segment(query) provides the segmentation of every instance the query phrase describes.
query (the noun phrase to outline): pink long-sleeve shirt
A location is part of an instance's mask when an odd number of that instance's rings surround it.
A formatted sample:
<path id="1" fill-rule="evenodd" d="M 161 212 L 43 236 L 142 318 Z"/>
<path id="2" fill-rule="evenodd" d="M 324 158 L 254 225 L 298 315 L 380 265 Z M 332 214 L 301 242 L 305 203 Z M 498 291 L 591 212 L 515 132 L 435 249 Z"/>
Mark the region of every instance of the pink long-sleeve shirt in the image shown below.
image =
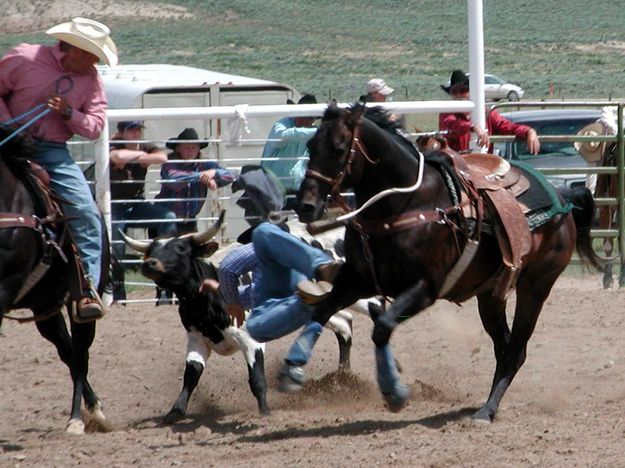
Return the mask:
<path id="1" fill-rule="evenodd" d="M 55 92 L 57 79 L 67 75 L 73 82 L 72 88 L 63 95 L 73 110 L 71 118 L 65 121 L 57 112 L 50 112 L 27 129 L 28 134 L 36 138 L 61 143 L 67 142 L 75 133 L 91 140 L 96 139 L 103 129 L 107 104 L 102 82 L 95 67 L 87 74 L 67 73 L 60 62 L 63 56 L 58 43 L 54 46 L 20 44 L 0 59 L 0 122 L 4 122 L 29 110 L 41 103 L 45 103 L 49 95 Z M 69 87 L 66 79 L 60 83 L 61 91 Z M 24 124 L 30 117 L 18 123 Z"/>

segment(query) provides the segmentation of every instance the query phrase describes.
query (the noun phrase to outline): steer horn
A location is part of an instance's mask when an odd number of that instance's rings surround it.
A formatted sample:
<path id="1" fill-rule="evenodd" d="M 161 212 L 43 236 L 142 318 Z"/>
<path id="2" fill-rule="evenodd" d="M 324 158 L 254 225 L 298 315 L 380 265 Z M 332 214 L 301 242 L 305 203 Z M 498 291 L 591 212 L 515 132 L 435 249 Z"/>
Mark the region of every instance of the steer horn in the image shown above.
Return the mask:
<path id="1" fill-rule="evenodd" d="M 225 218 L 225 210 L 221 210 L 218 220 L 207 230 L 203 232 L 190 235 L 192 242 L 196 245 L 201 245 L 209 241 L 217 234 L 223 223 Z"/>
<path id="2" fill-rule="evenodd" d="M 127 236 L 120 230 L 118 230 L 126 244 L 136 251 L 141 253 L 145 253 L 152 242 L 153 241 L 141 241 L 133 239 Z"/>

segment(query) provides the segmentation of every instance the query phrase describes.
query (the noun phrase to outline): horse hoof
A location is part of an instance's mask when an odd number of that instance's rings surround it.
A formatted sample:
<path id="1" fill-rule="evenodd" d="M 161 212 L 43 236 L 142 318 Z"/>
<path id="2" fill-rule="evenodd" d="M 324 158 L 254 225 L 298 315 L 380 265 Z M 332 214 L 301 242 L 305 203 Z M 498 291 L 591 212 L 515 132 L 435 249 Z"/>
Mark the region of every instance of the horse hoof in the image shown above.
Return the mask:
<path id="1" fill-rule="evenodd" d="M 483 425 L 488 425 L 492 423 L 492 419 L 488 413 L 487 411 L 482 408 L 472 415 L 471 418 L 473 422 Z"/>
<path id="2" fill-rule="evenodd" d="M 161 423 L 162 426 L 172 425 L 178 422 L 184 418 L 185 414 L 185 413 L 178 410 L 171 410 L 165 417 Z"/>
<path id="3" fill-rule="evenodd" d="M 66 433 L 74 435 L 83 435 L 85 431 L 85 426 L 82 420 L 78 419 L 73 419 L 68 422 L 68 424 L 66 428 Z"/>
<path id="4" fill-rule="evenodd" d="M 386 406 L 390 411 L 395 413 L 400 411 L 404 408 L 407 403 L 408 399 L 410 395 L 410 388 L 406 385 L 399 383 L 396 386 L 394 393 L 383 393 L 383 396 L 386 402 Z"/>

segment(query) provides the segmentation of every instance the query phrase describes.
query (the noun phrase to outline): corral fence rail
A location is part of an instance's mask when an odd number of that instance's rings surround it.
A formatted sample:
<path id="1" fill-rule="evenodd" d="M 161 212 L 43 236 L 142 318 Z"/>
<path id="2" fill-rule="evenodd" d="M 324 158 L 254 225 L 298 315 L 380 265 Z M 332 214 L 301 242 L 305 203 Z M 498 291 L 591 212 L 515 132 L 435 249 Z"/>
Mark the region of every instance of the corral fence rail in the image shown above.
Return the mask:
<path id="1" fill-rule="evenodd" d="M 98 140 L 72 142 L 73 152 L 87 154 L 77 162 L 85 168 L 92 165 L 96 201 L 105 218 L 109 233 L 116 228 L 111 218 L 111 183 L 109 175 L 109 150 L 111 129 L 120 121 L 141 120 L 187 121 L 191 119 L 207 122 L 216 121 L 222 132 L 204 140 L 209 143 L 207 159 L 212 159 L 236 173 L 244 165 L 260 163 L 262 150 L 267 140 L 247 136 L 245 131 L 247 123 L 255 118 L 272 116 L 276 120 L 288 116 L 322 116 L 327 104 L 307 104 L 303 105 L 255 105 L 181 108 L 109 109 L 105 126 Z M 575 135 L 540 136 L 540 141 L 619 141 L 618 166 L 609 168 L 589 167 L 566 169 L 566 173 L 617 173 L 619 178 L 618 198 L 597 199 L 597 205 L 618 205 L 619 223 L 617 230 L 593 230 L 593 236 L 610 236 L 619 237 L 620 252 L 625 251 L 625 237 L 621 235 L 624 229 L 623 212 L 625 208 L 623 187 L 625 178 L 622 129 L 617 136 L 595 137 L 582 137 Z M 199 226 L 210 224 L 215 219 L 220 209 L 225 206 L 229 211 L 228 222 L 238 228 L 229 233 L 223 232 L 220 241 L 229 242 L 247 226 L 242 210 L 235 205 L 239 196 L 224 188 L 208 194 L 204 209 L 197 218 Z M 400 101 L 370 104 L 380 105 L 390 112 L 404 115 L 408 119 L 419 114 L 435 115 L 442 112 L 471 112 L 475 105 L 469 101 Z M 623 103 L 611 101 L 601 102 L 532 102 L 497 104 L 498 108 L 508 106 L 516 108 L 587 107 L 617 106 L 619 130 L 623 128 L 622 115 Z M 150 168 L 147 178 L 151 178 L 151 185 L 146 183 L 146 199 L 154 203 L 154 194 L 159 190 L 154 190 L 161 182 L 158 168 Z M 132 281 L 128 284 L 137 287 L 154 287 L 152 282 Z M 151 141 L 162 147 L 170 135 L 163 135 L 162 140 Z M 493 137 L 494 141 L 504 141 L 510 137 Z M 78 149 L 77 146 L 91 146 L 88 150 Z M 236 153 L 229 154 L 229 148 L 237 148 Z M 544 171 L 548 174 L 559 172 L 551 169 Z M 127 226 L 132 227 L 133 221 L 129 221 Z M 350 104 L 338 104 L 344 108 Z M 165 220 L 152 220 L 160 223 Z"/>
<path id="2" fill-rule="evenodd" d="M 619 253 L 617 258 L 611 260 L 622 264 L 622 256 L 625 251 L 625 238 L 624 234 L 625 226 L 625 142 L 623 131 L 623 110 L 625 106 L 625 102 L 619 101 L 573 101 L 507 102 L 492 106 L 493 109 L 521 110 L 536 109 L 575 108 L 584 108 L 601 109 L 605 107 L 612 108 L 615 112 L 617 124 L 617 133 L 613 135 L 583 136 L 577 135 L 539 135 L 540 142 L 559 142 L 563 141 L 576 142 L 596 142 L 617 143 L 617 160 L 615 166 L 600 166 L 590 165 L 582 167 L 559 169 L 538 167 L 545 175 L 574 174 L 588 175 L 593 174 L 617 174 L 618 186 L 616 197 L 607 197 L 595 198 L 596 206 L 616 206 L 618 215 L 616 229 L 603 229 L 597 226 L 591 230 L 591 236 L 603 238 L 609 237 L 618 238 Z M 495 142 L 500 141 L 511 141 L 514 137 L 502 136 L 494 136 L 490 138 Z"/>

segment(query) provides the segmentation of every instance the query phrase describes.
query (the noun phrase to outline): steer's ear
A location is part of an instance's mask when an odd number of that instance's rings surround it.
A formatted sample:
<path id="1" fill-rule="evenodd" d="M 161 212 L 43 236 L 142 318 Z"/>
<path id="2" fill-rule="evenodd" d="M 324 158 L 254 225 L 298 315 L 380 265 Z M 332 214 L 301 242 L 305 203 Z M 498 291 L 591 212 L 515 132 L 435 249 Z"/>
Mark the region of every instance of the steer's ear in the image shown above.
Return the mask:
<path id="1" fill-rule="evenodd" d="M 216 242 L 209 242 L 200 246 L 200 252 L 199 256 L 204 257 L 209 257 L 213 255 L 218 249 L 220 245 Z"/>

